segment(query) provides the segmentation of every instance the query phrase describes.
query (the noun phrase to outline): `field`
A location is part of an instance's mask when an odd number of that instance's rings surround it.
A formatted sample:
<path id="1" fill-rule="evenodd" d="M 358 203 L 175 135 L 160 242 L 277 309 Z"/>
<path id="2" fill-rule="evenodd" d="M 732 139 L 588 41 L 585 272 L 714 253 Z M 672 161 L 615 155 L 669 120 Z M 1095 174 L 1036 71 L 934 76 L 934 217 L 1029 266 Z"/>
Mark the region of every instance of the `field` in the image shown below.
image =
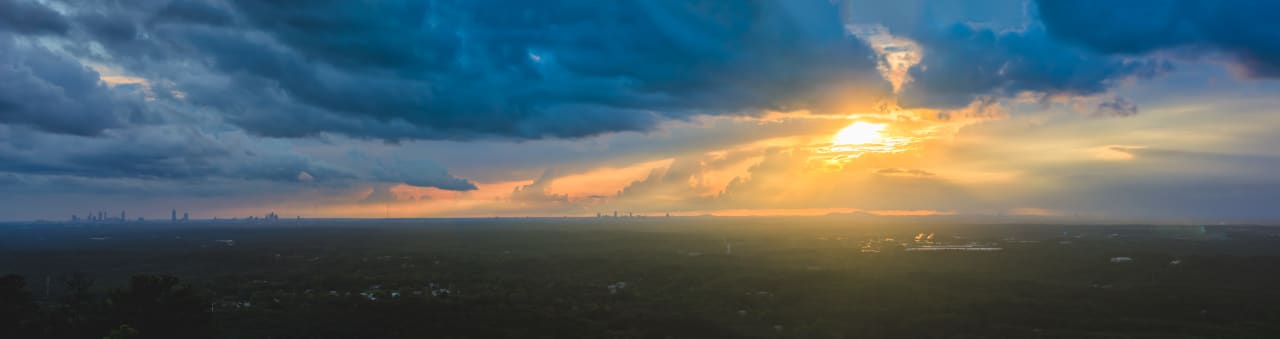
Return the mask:
<path id="1" fill-rule="evenodd" d="M 1280 333 L 1280 229 L 1260 226 L 1032 225 L 868 224 L 834 217 L 788 218 L 689 218 L 346 220 L 284 220 L 270 223 L 192 222 L 188 223 L 90 224 L 29 223 L 0 225 L 0 273 L 20 276 L 25 285 L 6 284 L 3 299 L 8 332 L 43 337 L 120 337 L 313 338 L 386 337 L 707 338 L 730 337 L 880 338 L 1275 338 Z"/>

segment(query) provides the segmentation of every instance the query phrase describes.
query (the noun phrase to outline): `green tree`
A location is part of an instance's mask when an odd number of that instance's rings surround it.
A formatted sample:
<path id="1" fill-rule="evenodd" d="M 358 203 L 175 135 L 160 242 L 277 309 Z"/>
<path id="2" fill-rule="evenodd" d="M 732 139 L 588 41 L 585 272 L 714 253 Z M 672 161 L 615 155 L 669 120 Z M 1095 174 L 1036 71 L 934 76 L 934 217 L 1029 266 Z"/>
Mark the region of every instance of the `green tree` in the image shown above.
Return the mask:
<path id="1" fill-rule="evenodd" d="M 6 275 L 0 278 L 0 333 L 0 337 L 13 338 L 22 338 L 35 337 L 38 330 L 39 309 L 26 287 L 25 279 L 21 276 L 15 275 Z"/>
<path id="2" fill-rule="evenodd" d="M 195 289 L 186 284 L 181 284 L 176 277 L 160 275 L 137 275 L 132 278 L 128 290 L 114 292 L 108 301 L 110 313 L 117 318 L 117 323 L 128 325 L 140 332 L 139 338 L 194 338 L 209 337 L 209 325 L 211 320 L 210 301 Z"/>
<path id="3" fill-rule="evenodd" d="M 140 338 L 139 331 L 127 325 L 121 325 L 116 328 L 111 330 L 108 335 L 103 337 L 103 339 L 129 339 Z"/>
<path id="4" fill-rule="evenodd" d="M 114 324 L 106 321 L 104 314 L 100 297 L 91 292 L 94 281 L 85 274 L 77 272 L 61 279 L 63 283 L 65 292 L 59 300 L 61 304 L 51 312 L 49 319 L 48 334 L 56 337 L 75 338 L 88 338 L 102 333 L 107 328 Z"/>

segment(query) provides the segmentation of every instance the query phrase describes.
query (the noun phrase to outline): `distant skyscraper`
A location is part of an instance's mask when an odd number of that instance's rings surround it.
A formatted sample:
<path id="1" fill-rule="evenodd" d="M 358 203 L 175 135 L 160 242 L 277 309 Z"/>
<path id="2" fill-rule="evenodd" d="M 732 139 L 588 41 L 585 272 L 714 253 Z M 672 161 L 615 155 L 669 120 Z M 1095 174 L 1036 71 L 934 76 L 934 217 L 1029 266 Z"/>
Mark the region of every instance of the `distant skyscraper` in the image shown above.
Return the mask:
<path id="1" fill-rule="evenodd" d="M 171 221 L 177 222 L 176 209 L 173 209 L 171 212 Z"/>
<path id="2" fill-rule="evenodd" d="M 127 221 L 126 214 L 126 212 L 122 210 L 120 215 L 120 219 L 122 222 Z"/>
<path id="3" fill-rule="evenodd" d="M 183 216 L 182 221 L 186 221 L 190 220 L 188 218 L 189 216 L 187 212 L 184 212 Z"/>

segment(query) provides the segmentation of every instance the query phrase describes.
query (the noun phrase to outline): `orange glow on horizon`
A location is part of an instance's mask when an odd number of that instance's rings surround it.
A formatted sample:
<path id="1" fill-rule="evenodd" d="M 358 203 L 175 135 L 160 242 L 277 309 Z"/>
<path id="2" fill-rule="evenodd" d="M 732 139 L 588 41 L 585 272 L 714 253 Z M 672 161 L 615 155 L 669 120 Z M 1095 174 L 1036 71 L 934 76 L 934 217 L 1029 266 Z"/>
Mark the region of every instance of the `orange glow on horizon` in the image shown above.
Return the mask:
<path id="1" fill-rule="evenodd" d="M 675 159 L 669 158 L 639 163 L 623 167 L 603 167 L 588 172 L 568 175 L 556 178 L 549 183 L 547 187 L 548 192 L 556 194 L 567 194 L 572 200 L 594 196 L 612 196 L 636 180 L 642 180 L 653 171 L 670 167 Z"/>
<path id="2" fill-rule="evenodd" d="M 890 217 L 895 216 L 931 216 L 952 215 L 957 214 L 953 211 L 917 210 L 867 210 L 855 208 L 792 208 L 790 209 L 735 209 L 713 210 L 672 213 L 672 215 L 687 216 L 701 216 L 705 215 L 716 216 L 737 217 L 760 216 L 817 216 L 860 213 L 869 215 Z"/>

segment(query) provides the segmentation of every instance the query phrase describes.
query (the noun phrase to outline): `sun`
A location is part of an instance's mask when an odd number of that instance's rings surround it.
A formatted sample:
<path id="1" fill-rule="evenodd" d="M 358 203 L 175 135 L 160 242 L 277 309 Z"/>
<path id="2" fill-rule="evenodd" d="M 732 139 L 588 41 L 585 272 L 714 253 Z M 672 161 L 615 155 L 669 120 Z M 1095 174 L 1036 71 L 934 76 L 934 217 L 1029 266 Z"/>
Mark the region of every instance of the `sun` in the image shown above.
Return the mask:
<path id="1" fill-rule="evenodd" d="M 836 145 L 855 145 L 873 143 L 882 140 L 882 131 L 887 127 L 883 124 L 868 123 L 859 121 L 848 126 L 839 131 L 833 138 L 832 143 Z"/>

